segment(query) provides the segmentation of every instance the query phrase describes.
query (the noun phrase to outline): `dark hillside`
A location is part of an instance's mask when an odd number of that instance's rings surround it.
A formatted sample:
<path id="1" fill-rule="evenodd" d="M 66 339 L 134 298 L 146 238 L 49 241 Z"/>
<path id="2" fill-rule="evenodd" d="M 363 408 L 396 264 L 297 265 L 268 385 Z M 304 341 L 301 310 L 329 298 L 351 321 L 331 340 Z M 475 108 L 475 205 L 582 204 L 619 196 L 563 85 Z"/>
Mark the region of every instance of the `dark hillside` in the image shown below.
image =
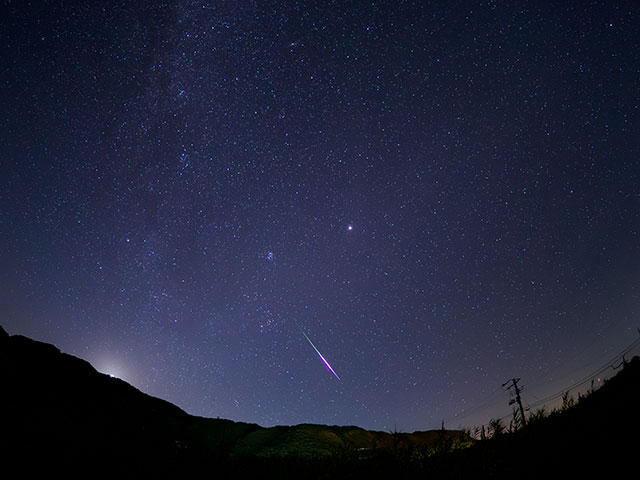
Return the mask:
<path id="1" fill-rule="evenodd" d="M 530 420 L 526 428 L 474 443 L 460 431 L 439 431 L 404 433 L 375 432 L 349 426 L 301 425 L 264 428 L 257 425 L 191 416 L 174 405 L 143 393 L 125 382 L 97 372 L 89 363 L 61 352 L 53 346 L 20 336 L 10 336 L 0 327 L 1 426 L 0 447 L 2 465 L 11 472 L 17 468 L 25 478 L 36 473 L 62 472 L 68 476 L 118 475 L 124 478 L 175 475 L 187 478 L 202 473 L 223 478 L 234 475 L 268 478 L 385 478 L 393 477 L 458 478 L 543 478 L 553 476 L 593 478 L 596 472 L 615 474 L 635 466 L 640 424 L 640 359 L 635 358 L 599 389 L 580 399 L 573 406 Z"/>
<path id="2" fill-rule="evenodd" d="M 429 465 L 427 469 L 438 478 L 463 478 L 469 476 L 491 478 L 546 478 L 550 477 L 567 478 L 594 478 L 599 474 L 607 476 L 633 472 L 632 478 L 637 475 L 638 435 L 640 431 L 640 358 L 634 357 L 617 375 L 609 380 L 600 388 L 579 399 L 575 405 L 530 421 L 527 427 L 513 433 L 503 434 L 489 440 L 478 442 L 469 449 L 452 453 Z"/>
<path id="3" fill-rule="evenodd" d="M 100 465 L 100 472 L 137 475 L 197 472 L 213 469 L 219 472 L 242 470 L 249 474 L 298 471 L 317 476 L 328 464 L 338 468 L 347 462 L 358 462 L 381 453 L 418 448 L 425 450 L 444 437 L 451 443 L 465 443 L 469 438 L 457 431 L 400 433 L 395 434 L 365 430 L 354 426 L 299 425 L 264 428 L 257 425 L 191 416 L 173 404 L 145 394 L 123 381 L 97 372 L 88 362 L 60 352 L 56 347 L 21 336 L 9 336 L 0 326 L 0 376 L 2 380 L 0 449 L 3 459 L 18 466 L 25 474 L 33 470 L 77 472 Z"/>
<path id="4" fill-rule="evenodd" d="M 98 372 L 87 362 L 61 352 L 54 346 L 19 336 L 9 336 L 0 326 L 0 361 L 2 430 L 0 436 L 0 448 L 4 459 L 19 464 L 22 469 L 69 469 L 76 471 L 84 466 L 92 468 L 99 464 L 108 470 L 144 474 L 164 471 L 194 457 L 202 457 L 222 453 L 235 443 L 235 439 L 261 427 L 224 420 L 205 419 L 191 416 L 172 404 L 145 394 L 123 381 Z"/>

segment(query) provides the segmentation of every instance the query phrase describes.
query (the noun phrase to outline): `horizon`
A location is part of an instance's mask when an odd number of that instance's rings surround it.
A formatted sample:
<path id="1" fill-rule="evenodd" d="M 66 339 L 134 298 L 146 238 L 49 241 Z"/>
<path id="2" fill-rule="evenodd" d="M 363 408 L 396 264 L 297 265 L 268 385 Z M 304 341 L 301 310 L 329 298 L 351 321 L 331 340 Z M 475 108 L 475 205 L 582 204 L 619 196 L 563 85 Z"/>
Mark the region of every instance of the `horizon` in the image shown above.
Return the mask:
<path id="1" fill-rule="evenodd" d="M 626 347 L 613 358 L 595 372 L 593 372 L 576 384 L 572 384 L 549 397 L 535 402 L 536 412 L 527 407 L 528 415 L 533 415 L 537 412 L 543 411 L 547 414 L 554 412 L 562 405 L 563 401 L 561 395 L 566 395 L 572 402 L 584 395 L 599 389 L 606 381 L 613 377 L 619 372 L 619 368 L 640 356 L 634 353 L 630 358 L 626 357 L 640 346 L 640 337 Z M 90 364 L 97 373 L 123 381 L 140 392 L 170 403 L 179 408 L 188 415 L 200 418 L 224 420 L 240 423 L 255 424 L 262 428 L 270 428 L 280 426 L 302 426 L 306 425 L 315 426 L 358 428 L 373 432 L 394 433 L 413 433 L 438 431 L 445 427 L 447 431 L 461 431 L 478 429 L 490 426 L 491 421 L 496 421 L 504 422 L 513 417 L 513 412 L 497 417 L 492 417 L 482 424 L 459 424 L 453 427 L 445 425 L 444 420 L 440 427 L 434 427 L 421 430 L 406 431 L 396 425 L 391 428 L 381 429 L 371 429 L 355 424 L 338 424 L 304 423 L 266 425 L 234 419 L 202 416 L 196 415 L 179 406 L 165 399 L 151 395 L 121 377 L 99 369 L 86 359 L 72 355 L 74 358 L 85 361 Z M 0 328 L 10 336 L 24 336 L 19 334 L 11 334 L 0 324 Z M 63 354 L 68 354 L 53 344 L 48 344 L 54 346 Z M 482 410 L 485 405 L 480 405 L 473 410 Z M 47 343 L 28 337 L 24 337 L 42 343 Z M 578 388 L 589 383 L 586 388 Z M 608 375 L 603 373 L 607 371 Z M 610 367 L 614 367 L 609 371 Z"/>

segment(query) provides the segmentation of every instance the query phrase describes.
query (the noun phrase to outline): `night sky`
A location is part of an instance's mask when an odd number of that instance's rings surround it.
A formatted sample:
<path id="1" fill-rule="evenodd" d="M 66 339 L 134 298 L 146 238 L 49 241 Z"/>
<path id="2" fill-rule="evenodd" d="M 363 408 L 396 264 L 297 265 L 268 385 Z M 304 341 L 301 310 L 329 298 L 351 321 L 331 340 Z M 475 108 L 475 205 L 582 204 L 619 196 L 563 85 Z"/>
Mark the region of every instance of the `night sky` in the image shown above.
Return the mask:
<path id="1" fill-rule="evenodd" d="M 521 378 L 525 406 L 552 394 L 601 366 L 639 336 L 640 316 L 640 8 L 635 1 L 446 1 L 181 2 L 5 1 L 1 9 L 0 176 L 0 323 L 7 331 L 45 341 L 196 415 L 271 425 L 306 423 L 357 425 L 369 429 L 407 431 L 477 425 L 512 411 L 502 384 L 513 377 Z M 327 369 L 315 347 L 337 373 Z"/>

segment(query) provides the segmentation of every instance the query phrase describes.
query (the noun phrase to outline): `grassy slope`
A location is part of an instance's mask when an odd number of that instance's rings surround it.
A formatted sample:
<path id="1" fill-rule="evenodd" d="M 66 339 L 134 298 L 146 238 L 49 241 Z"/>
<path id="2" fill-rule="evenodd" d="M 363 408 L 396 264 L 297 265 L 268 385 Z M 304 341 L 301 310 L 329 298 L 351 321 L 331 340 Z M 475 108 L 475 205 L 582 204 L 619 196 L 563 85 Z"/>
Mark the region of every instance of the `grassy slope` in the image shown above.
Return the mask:
<path id="1" fill-rule="evenodd" d="M 435 476 L 443 478 L 462 478 L 468 475 L 497 478 L 543 478 L 547 477 L 594 478 L 600 475 L 616 475 L 630 468 L 637 472 L 638 434 L 640 423 L 640 359 L 636 356 L 626 367 L 597 390 L 582 398 L 574 406 L 562 411 L 557 411 L 529 423 L 527 427 L 515 432 L 477 443 L 471 448 L 445 456 L 426 469 Z"/>

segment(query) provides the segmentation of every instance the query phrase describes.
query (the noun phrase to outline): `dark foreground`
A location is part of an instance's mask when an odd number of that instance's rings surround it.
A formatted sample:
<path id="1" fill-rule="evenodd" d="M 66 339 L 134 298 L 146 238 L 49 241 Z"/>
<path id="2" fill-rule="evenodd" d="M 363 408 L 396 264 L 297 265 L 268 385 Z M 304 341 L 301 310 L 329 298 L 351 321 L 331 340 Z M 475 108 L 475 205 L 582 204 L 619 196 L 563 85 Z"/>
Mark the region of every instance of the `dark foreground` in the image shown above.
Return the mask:
<path id="1" fill-rule="evenodd" d="M 428 478 L 595 478 L 603 475 L 616 477 L 628 468 L 637 474 L 638 436 L 640 429 L 640 359 L 635 358 L 599 389 L 563 409 L 531 420 L 527 427 L 508 433 L 498 434 L 487 440 L 474 441 L 463 432 L 449 431 L 416 432 L 410 435 L 368 431 L 355 427 L 333 427 L 318 425 L 264 428 L 257 425 L 191 416 L 172 404 L 145 394 L 124 382 L 99 373 L 87 362 L 62 353 L 53 346 L 19 336 L 10 336 L 0 328 L 0 421 L 0 461 L 4 472 L 18 472 L 15 478 L 60 474 L 66 477 L 179 478 Z"/>

